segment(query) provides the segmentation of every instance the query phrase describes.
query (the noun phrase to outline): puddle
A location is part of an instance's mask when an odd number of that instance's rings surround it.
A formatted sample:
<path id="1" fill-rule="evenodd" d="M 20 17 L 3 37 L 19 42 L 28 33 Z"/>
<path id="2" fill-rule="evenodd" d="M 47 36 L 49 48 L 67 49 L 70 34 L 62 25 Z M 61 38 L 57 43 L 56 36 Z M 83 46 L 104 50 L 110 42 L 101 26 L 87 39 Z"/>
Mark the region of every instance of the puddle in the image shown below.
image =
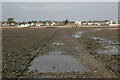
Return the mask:
<path id="1" fill-rule="evenodd" d="M 97 30 L 85 31 L 77 31 L 75 34 L 71 35 L 75 38 L 81 38 L 83 33 L 92 32 L 94 32 L 102 29 L 95 29 Z"/>
<path id="2" fill-rule="evenodd" d="M 65 45 L 63 43 L 59 43 L 55 42 L 53 44 L 54 46 L 58 45 L 57 46 L 61 45 Z"/>
<path id="3" fill-rule="evenodd" d="M 77 59 L 72 56 L 68 55 L 64 55 L 64 52 L 58 51 L 52 51 L 54 52 L 50 52 L 46 55 L 41 55 L 36 58 L 31 62 L 31 66 L 29 67 L 29 71 L 36 71 L 36 70 L 41 73 L 42 71 L 43 73 L 50 72 L 71 72 L 75 71 L 73 72 L 84 71 L 88 71 L 89 69 L 85 66 Z"/>
<path id="4" fill-rule="evenodd" d="M 72 35 L 74 38 L 81 38 L 83 33 L 86 33 L 88 31 L 79 31 Z"/>
<path id="5" fill-rule="evenodd" d="M 101 45 L 104 49 L 105 50 L 98 49 L 97 52 L 99 54 L 107 54 L 108 55 L 113 54 L 117 55 L 119 51 L 118 47 L 119 48 L 118 44 L 119 46 L 120 42 L 114 41 L 109 40 L 97 37 L 87 37 L 90 39 L 98 40 L 96 41 L 101 44 Z"/>
<path id="6" fill-rule="evenodd" d="M 120 42 L 109 40 L 97 37 L 87 37 L 90 39 L 98 40 L 96 41 L 101 44 L 101 46 L 105 49 L 103 50 L 100 49 L 96 51 L 98 52 L 96 53 L 101 54 L 109 54 L 107 55 L 112 54 L 113 54 L 117 55 L 120 49 L 120 46 L 117 45 L 120 45 Z M 102 29 L 95 29 L 97 30 L 87 31 L 79 31 L 72 35 L 74 38 L 81 38 L 83 33 L 92 32 L 93 31 L 94 32 Z"/>

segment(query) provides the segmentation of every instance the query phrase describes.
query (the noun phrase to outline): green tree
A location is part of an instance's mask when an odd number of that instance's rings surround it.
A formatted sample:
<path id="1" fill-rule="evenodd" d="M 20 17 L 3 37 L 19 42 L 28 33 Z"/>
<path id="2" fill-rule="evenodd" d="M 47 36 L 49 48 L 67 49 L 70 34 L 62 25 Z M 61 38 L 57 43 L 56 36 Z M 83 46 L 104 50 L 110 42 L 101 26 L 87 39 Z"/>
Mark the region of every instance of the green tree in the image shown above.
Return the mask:
<path id="1" fill-rule="evenodd" d="M 39 22 L 42 22 L 40 19 Z"/>
<path id="2" fill-rule="evenodd" d="M 12 25 L 11 24 L 11 23 L 15 23 L 14 18 L 8 18 L 7 20 L 8 24 Z"/>
<path id="3" fill-rule="evenodd" d="M 31 24 L 33 22 L 30 21 L 27 23 Z"/>
<path id="4" fill-rule="evenodd" d="M 64 22 L 65 25 L 70 22 L 68 20 L 67 18 Z"/>

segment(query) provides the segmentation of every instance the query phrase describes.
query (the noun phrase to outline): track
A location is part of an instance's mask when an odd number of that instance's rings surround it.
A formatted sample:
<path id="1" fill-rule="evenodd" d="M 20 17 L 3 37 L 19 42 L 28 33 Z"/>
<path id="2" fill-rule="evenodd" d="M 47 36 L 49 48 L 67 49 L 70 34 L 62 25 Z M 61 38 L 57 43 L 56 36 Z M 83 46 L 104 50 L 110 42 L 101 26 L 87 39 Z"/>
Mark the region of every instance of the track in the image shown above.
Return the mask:
<path id="1" fill-rule="evenodd" d="M 28 68 L 32 71 L 37 71 L 37 75 L 33 74 L 32 73 L 32 77 L 38 78 L 45 77 L 73 77 L 91 78 L 116 78 L 118 77 L 107 69 L 105 68 L 105 64 L 97 60 L 86 51 L 81 45 L 78 40 L 73 38 L 67 31 L 68 30 L 62 29 L 60 29 L 52 35 L 49 40 L 45 43 L 43 47 L 39 48 L 39 50 L 35 51 L 36 53 L 31 59 L 28 63 L 29 64 L 31 64 L 32 65 Z M 68 59 L 58 57 L 57 55 L 63 56 L 63 57 L 67 56 L 71 57 L 72 56 L 74 58 L 73 61 L 69 62 Z M 79 62 L 74 64 L 74 59 Z M 75 64 L 79 64 L 79 67 L 78 67 L 72 65 L 77 65 Z M 41 59 L 46 59 L 42 61 Z M 45 71 L 48 70 L 50 71 Z M 52 60 L 51 58 L 52 56 Z M 69 65 L 69 69 L 68 67 Z M 57 61 L 59 62 L 56 62 Z M 63 67 L 60 67 L 61 66 Z M 44 75 L 41 75 L 42 74 Z"/>

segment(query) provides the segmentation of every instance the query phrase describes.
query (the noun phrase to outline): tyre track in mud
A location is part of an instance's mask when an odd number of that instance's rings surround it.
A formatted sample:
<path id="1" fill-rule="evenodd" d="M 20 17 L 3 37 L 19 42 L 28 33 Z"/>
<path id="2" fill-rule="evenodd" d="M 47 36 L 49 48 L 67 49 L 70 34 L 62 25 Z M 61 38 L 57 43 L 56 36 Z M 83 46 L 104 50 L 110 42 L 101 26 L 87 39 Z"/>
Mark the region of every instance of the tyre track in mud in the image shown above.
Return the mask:
<path id="1" fill-rule="evenodd" d="M 28 65 L 39 53 L 47 44 L 52 38 L 54 35 L 58 30 L 52 34 L 48 40 L 44 42 L 43 46 L 34 51 L 35 52 L 32 52 L 36 54 L 34 55 L 33 56 L 27 63 Z"/>

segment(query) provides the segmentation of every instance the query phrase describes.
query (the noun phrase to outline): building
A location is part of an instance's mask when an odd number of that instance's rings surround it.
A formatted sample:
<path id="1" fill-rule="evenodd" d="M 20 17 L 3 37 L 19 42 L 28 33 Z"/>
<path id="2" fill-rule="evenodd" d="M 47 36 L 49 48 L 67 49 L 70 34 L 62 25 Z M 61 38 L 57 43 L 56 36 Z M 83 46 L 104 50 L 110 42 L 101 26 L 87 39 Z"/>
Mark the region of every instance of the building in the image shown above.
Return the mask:
<path id="1" fill-rule="evenodd" d="M 55 21 L 53 21 L 52 23 L 51 21 L 51 26 L 56 26 L 57 25 Z"/>
<path id="2" fill-rule="evenodd" d="M 2 22 L 2 24 L 0 25 L 5 26 L 15 26 L 15 23 L 12 23 L 8 24 L 8 22 Z"/>
<path id="3" fill-rule="evenodd" d="M 51 26 L 52 22 L 48 21 L 46 23 L 45 21 L 45 26 Z"/>
<path id="4" fill-rule="evenodd" d="M 64 21 L 55 21 L 56 25 L 59 26 L 63 26 L 65 24 Z"/>
<path id="5" fill-rule="evenodd" d="M 33 21 L 32 23 L 31 21 L 30 26 L 35 26 L 36 25 Z"/>
<path id="6" fill-rule="evenodd" d="M 104 20 L 104 23 L 105 25 L 109 25 L 110 23 L 108 20 Z"/>
<path id="7" fill-rule="evenodd" d="M 75 21 L 75 24 L 78 25 L 82 25 L 82 22 L 80 21 Z"/>
<path id="8" fill-rule="evenodd" d="M 27 22 L 19 22 L 18 25 L 18 27 L 30 27 L 28 26 L 32 25 Z"/>
<path id="9" fill-rule="evenodd" d="M 93 25 L 93 22 L 92 21 L 88 21 L 87 24 L 89 25 Z"/>
<path id="10" fill-rule="evenodd" d="M 70 22 L 66 24 L 72 26 L 75 25 L 75 21 L 68 21 Z"/>
<path id="11" fill-rule="evenodd" d="M 115 18 L 115 19 L 110 20 L 109 25 L 110 26 L 118 26 L 120 23 L 119 24 L 120 20 L 120 19 Z"/>
<path id="12" fill-rule="evenodd" d="M 40 22 L 36 23 L 36 26 L 44 26 L 44 23 L 43 22 Z"/>
<path id="13" fill-rule="evenodd" d="M 1 26 L 8 26 L 10 25 L 6 22 L 1 22 Z"/>
<path id="14" fill-rule="evenodd" d="M 87 25 L 89 24 L 85 21 L 84 21 L 80 23 L 82 23 L 82 25 Z"/>
<path id="15" fill-rule="evenodd" d="M 93 25 L 97 25 L 100 26 L 101 25 L 100 21 L 93 21 Z"/>

